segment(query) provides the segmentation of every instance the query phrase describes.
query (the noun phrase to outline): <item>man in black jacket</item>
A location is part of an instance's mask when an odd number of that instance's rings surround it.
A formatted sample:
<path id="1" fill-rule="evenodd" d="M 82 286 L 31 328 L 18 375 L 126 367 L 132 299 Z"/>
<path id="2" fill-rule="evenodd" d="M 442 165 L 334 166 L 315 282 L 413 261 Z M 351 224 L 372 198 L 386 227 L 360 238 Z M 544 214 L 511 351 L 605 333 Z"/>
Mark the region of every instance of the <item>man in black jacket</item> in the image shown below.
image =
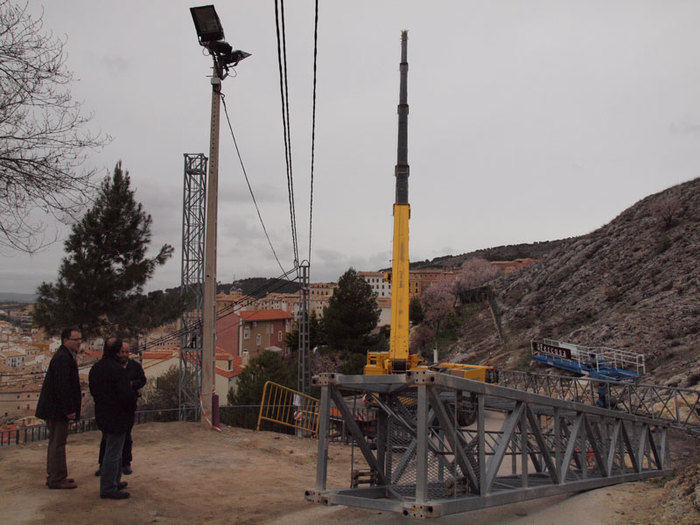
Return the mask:
<path id="1" fill-rule="evenodd" d="M 57 350 L 51 360 L 42 387 L 35 414 L 39 418 L 45 420 L 49 431 L 49 442 L 47 450 L 47 478 L 46 485 L 52 489 L 72 489 L 77 487 L 73 479 L 67 477 L 66 446 L 69 422 L 80 418 L 81 400 L 81 395 L 77 363 L 77 357 L 82 341 L 81 332 L 76 328 L 67 328 L 61 334 L 61 345 Z"/>
<path id="2" fill-rule="evenodd" d="M 129 347 L 128 343 L 124 342 L 118 354 L 119 360 L 122 365 L 125 369 L 132 389 L 136 392 L 138 398 L 140 395 L 139 390 L 145 386 L 147 381 L 145 374 L 141 365 L 138 361 L 129 358 Z M 124 446 L 122 454 L 122 473 L 128 475 L 132 473 L 131 462 L 133 458 L 132 453 L 132 449 L 133 441 L 131 435 L 132 425 L 126 433 Z M 98 460 L 100 467 L 95 473 L 96 476 L 100 476 L 105 449 L 105 439 L 103 438 L 100 444 L 99 456 Z"/>
<path id="3" fill-rule="evenodd" d="M 126 434 L 133 422 L 136 405 L 136 393 L 131 387 L 126 371 L 119 361 L 118 353 L 122 346 L 122 340 L 112 336 L 105 341 L 103 356 L 90 370 L 89 379 L 90 390 L 95 402 L 95 417 L 98 428 L 102 431 L 105 442 L 105 453 L 101 469 L 100 484 L 100 498 L 125 499 L 129 497 L 129 493 L 122 490 L 127 484 L 121 481 L 121 458 Z"/>

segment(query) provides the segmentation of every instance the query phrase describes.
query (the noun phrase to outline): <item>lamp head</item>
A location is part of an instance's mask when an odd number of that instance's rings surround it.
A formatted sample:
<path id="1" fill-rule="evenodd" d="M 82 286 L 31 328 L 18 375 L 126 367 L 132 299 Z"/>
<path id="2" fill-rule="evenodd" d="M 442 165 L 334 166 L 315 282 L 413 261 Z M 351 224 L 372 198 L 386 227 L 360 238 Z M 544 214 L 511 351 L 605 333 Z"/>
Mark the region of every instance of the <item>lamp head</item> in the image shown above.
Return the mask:
<path id="1" fill-rule="evenodd" d="M 225 39 L 222 25 L 213 5 L 197 7 L 190 8 L 190 10 L 197 33 L 201 45 L 208 47 L 210 43 Z"/>

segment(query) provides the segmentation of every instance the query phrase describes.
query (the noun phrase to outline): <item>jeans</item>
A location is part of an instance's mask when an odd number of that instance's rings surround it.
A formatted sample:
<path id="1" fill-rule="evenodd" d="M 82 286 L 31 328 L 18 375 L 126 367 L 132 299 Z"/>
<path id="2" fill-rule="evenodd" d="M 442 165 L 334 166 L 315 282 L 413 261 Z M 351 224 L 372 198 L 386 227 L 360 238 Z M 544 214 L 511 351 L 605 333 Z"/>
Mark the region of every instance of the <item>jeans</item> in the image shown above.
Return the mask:
<path id="1" fill-rule="evenodd" d="M 122 455 L 122 466 L 127 466 L 131 464 L 132 458 L 132 447 L 133 441 L 131 436 L 131 432 L 132 426 L 127 432 L 125 436 L 125 440 Z M 100 448 L 99 453 L 98 462 L 101 466 L 102 464 L 105 452 L 105 440 L 104 433 L 100 443 Z"/>
<path id="2" fill-rule="evenodd" d="M 118 492 L 118 485 L 121 479 L 121 467 L 122 453 L 126 433 L 115 434 L 103 432 L 103 437 L 105 441 L 105 451 L 103 461 L 101 466 L 100 487 L 100 495 L 104 495 L 112 493 Z"/>
<path id="3" fill-rule="evenodd" d="M 47 451 L 47 485 L 53 485 L 59 483 L 67 478 L 66 452 L 66 446 L 68 431 L 68 421 L 60 420 L 48 420 L 46 422 L 49 432 L 49 441 Z"/>

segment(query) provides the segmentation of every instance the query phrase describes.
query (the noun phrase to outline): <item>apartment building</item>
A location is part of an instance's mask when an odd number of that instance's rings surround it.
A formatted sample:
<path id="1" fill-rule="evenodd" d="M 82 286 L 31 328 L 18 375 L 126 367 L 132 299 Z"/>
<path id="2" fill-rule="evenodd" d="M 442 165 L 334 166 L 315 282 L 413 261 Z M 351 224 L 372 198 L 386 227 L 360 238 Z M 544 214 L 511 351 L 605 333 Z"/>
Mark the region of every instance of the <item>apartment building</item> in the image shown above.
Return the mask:
<path id="1" fill-rule="evenodd" d="M 266 350 L 276 351 L 286 353 L 287 349 L 285 338 L 286 334 L 292 330 L 293 316 L 288 312 L 281 310 L 253 310 L 240 312 L 241 325 L 240 330 L 240 354 L 244 359 L 255 357 Z"/>
<path id="2" fill-rule="evenodd" d="M 373 292 L 377 298 L 382 298 L 391 297 L 391 283 L 385 280 L 384 279 L 384 274 L 380 272 L 366 272 L 362 271 L 357 274 L 366 281 L 371 287 Z"/>

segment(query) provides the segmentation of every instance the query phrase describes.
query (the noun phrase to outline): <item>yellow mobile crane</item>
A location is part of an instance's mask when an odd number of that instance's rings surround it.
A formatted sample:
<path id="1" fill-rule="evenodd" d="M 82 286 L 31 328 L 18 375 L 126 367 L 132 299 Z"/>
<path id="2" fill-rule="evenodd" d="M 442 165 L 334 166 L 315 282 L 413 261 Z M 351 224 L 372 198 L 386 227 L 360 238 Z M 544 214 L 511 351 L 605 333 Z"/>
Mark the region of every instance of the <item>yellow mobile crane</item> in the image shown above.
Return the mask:
<path id="1" fill-rule="evenodd" d="M 390 341 L 390 352 L 368 352 L 364 374 L 371 375 L 402 373 L 408 370 L 433 369 L 442 369 L 466 378 L 487 382 L 495 382 L 496 372 L 493 367 L 450 363 L 444 363 L 429 365 L 417 354 L 409 353 L 409 230 L 410 206 L 408 200 L 408 186 L 409 168 L 407 156 L 407 134 L 408 122 L 407 83 L 408 64 L 407 59 L 407 31 L 402 31 L 401 38 L 400 91 L 400 99 L 398 107 L 398 132 L 397 163 L 395 167 L 396 186 L 393 213 L 394 218 L 392 271 L 390 277 L 392 289 Z"/>

